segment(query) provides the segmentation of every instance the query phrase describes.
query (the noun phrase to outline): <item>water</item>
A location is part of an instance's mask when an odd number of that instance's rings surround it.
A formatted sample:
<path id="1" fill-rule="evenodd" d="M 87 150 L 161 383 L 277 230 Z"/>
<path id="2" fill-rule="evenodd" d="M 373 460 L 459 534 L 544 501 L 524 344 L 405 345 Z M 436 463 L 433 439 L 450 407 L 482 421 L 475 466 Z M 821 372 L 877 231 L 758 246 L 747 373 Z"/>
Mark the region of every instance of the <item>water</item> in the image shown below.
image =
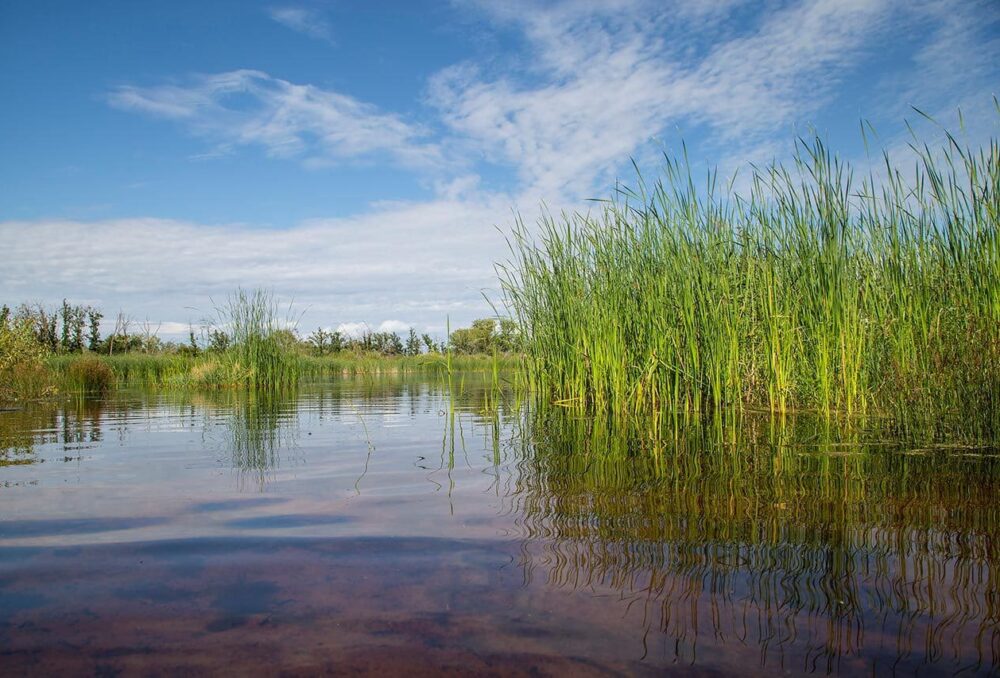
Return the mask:
<path id="1" fill-rule="evenodd" d="M 448 394 L 437 382 L 386 378 L 349 380 L 306 386 L 295 396 L 252 401 L 231 393 L 200 395 L 134 393 L 97 401 L 39 405 L 0 416 L 0 670 L 13 674 L 149 672 L 452 672 L 591 675 L 659 673 L 671 667 L 704 674 L 988 674 L 1000 672 L 1000 504 L 1000 460 L 988 450 L 909 448 L 866 430 L 844 433 L 811 421 L 667 422 L 659 439 L 553 413 L 532 413 L 508 396 L 499 406 L 488 388 L 469 375 Z"/>

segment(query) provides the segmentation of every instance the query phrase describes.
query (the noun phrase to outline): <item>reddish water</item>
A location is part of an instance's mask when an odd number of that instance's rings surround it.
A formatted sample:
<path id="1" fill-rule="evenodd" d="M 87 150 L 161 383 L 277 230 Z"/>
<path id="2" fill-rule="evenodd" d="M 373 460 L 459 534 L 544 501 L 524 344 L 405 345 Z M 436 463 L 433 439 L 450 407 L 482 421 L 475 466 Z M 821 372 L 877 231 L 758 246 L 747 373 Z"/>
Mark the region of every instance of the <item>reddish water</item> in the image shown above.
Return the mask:
<path id="1" fill-rule="evenodd" d="M 991 674 L 1000 668 L 1000 595 L 998 591 L 1000 462 L 982 451 L 937 452 L 871 444 L 868 439 L 822 435 L 807 426 L 683 430 L 669 443 L 653 444 L 582 421 L 531 416 L 511 406 L 494 416 L 482 390 L 470 386 L 452 402 L 432 383 L 360 380 L 307 388 L 296 398 L 254 405 L 236 397 L 136 397 L 0 412 L 0 672 L 5 674 L 120 673 L 438 673 L 591 675 L 660 673 L 668 667 L 695 674 Z"/>

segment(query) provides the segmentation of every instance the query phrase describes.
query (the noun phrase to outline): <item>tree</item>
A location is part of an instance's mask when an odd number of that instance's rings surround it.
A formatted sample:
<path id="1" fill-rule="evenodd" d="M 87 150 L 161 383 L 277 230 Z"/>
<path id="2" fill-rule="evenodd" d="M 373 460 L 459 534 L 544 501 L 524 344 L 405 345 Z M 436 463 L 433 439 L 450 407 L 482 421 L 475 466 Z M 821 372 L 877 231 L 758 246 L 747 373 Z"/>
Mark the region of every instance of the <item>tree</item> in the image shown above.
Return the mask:
<path id="1" fill-rule="evenodd" d="M 437 345 L 428 333 L 424 333 L 421 337 L 422 342 L 426 346 L 427 352 L 432 353 L 437 351 Z"/>
<path id="2" fill-rule="evenodd" d="M 404 350 L 404 346 L 402 340 L 395 332 L 377 332 L 368 334 L 363 337 L 363 344 L 367 350 L 372 350 L 384 356 L 399 355 L 403 354 Z"/>
<path id="3" fill-rule="evenodd" d="M 208 350 L 221 353 L 227 350 L 230 345 L 230 338 L 228 334 L 222 330 L 218 329 L 212 329 L 209 333 L 209 341 Z"/>
<path id="4" fill-rule="evenodd" d="M 461 328 L 452 332 L 450 339 L 452 349 L 457 353 L 473 354 L 478 353 L 490 353 L 492 349 L 492 340 L 494 332 L 495 321 L 491 319 L 478 319 L 473 321 L 472 326 L 468 328 Z"/>
<path id="5" fill-rule="evenodd" d="M 498 352 L 505 353 L 509 353 L 514 352 L 518 349 L 520 341 L 520 333 L 518 325 L 513 319 L 507 318 L 500 318 L 498 330 L 494 337 L 494 343 Z"/>
<path id="6" fill-rule="evenodd" d="M 508 318 L 497 319 L 485 318 L 473 321 L 470 327 L 457 329 L 451 333 L 450 344 L 453 351 L 457 353 L 474 354 L 508 353 L 516 350 L 519 342 L 519 331 L 516 323 Z"/>
<path id="7" fill-rule="evenodd" d="M 405 354 L 409 356 L 415 356 L 421 354 L 421 342 L 413 328 L 411 326 L 405 348 Z"/>
<path id="8" fill-rule="evenodd" d="M 339 352 L 343 347 L 344 339 L 340 332 L 334 331 L 327 331 L 320 327 L 307 338 L 307 342 L 311 345 L 315 353 L 320 356 L 330 353 Z"/>
<path id="9" fill-rule="evenodd" d="M 38 342 L 34 326 L 30 318 L 18 318 L 10 319 L 9 308 L 0 324 L 0 401 L 17 398 L 19 394 L 15 379 L 17 375 L 30 371 L 42 369 L 42 360 L 46 348 Z"/>
<path id="10" fill-rule="evenodd" d="M 114 330 L 108 338 L 108 354 L 112 355 L 117 344 L 128 352 L 129 347 L 128 335 L 128 331 L 133 319 L 120 310 L 116 317 Z"/>
<path id="11" fill-rule="evenodd" d="M 98 310 L 88 306 L 87 313 L 87 317 L 89 329 L 88 334 L 88 350 L 97 352 L 100 342 L 100 322 L 104 315 Z"/>
<path id="12" fill-rule="evenodd" d="M 70 344 L 70 333 L 72 312 L 72 308 L 68 303 L 68 301 L 64 298 L 61 309 L 61 315 L 62 323 L 60 347 L 65 351 L 69 350 Z"/>

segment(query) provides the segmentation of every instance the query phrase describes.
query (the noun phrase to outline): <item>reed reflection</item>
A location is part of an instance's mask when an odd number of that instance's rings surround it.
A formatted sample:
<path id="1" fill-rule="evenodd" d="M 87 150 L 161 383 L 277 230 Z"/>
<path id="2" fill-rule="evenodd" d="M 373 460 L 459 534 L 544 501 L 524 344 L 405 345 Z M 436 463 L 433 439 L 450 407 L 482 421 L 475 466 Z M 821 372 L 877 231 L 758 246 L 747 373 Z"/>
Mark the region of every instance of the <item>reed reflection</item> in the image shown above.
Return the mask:
<path id="1" fill-rule="evenodd" d="M 45 457 L 51 461 L 56 460 L 71 461 L 79 459 L 80 451 L 95 446 L 104 439 L 104 424 L 108 405 L 100 401 L 79 398 L 56 404 L 49 402 L 33 403 L 21 408 L 13 408 L 0 412 L 0 466 L 31 465 L 45 460 L 39 456 L 37 448 L 43 445 L 51 446 L 56 452 Z"/>
<path id="2" fill-rule="evenodd" d="M 223 432 L 221 445 L 226 451 L 231 467 L 236 473 L 238 487 L 241 491 L 249 489 L 263 490 L 280 464 L 282 456 L 289 457 L 296 447 L 299 434 L 298 395 L 297 391 L 283 391 L 254 393 L 243 390 L 228 390 L 194 395 L 191 402 L 206 414 L 206 428 L 212 432 L 219 423 Z"/>
<path id="3" fill-rule="evenodd" d="M 521 562 L 526 585 L 541 577 L 549 587 L 617 592 L 626 611 L 641 618 L 646 647 L 666 645 L 677 661 L 694 662 L 700 645 L 736 643 L 758 647 L 761 666 L 825 672 L 847 670 L 850 661 L 862 660 L 871 668 L 914 670 L 918 666 L 984 671 L 1000 667 L 1000 547 L 996 539 L 1000 518 L 995 499 L 1000 491 L 1000 462 L 988 454 L 904 450 L 878 444 L 871 432 L 836 432 L 821 422 L 746 419 L 734 424 L 677 421 L 658 437 L 548 412 L 527 417 L 528 435 L 518 437 L 515 480 L 506 506 L 522 539 Z"/>

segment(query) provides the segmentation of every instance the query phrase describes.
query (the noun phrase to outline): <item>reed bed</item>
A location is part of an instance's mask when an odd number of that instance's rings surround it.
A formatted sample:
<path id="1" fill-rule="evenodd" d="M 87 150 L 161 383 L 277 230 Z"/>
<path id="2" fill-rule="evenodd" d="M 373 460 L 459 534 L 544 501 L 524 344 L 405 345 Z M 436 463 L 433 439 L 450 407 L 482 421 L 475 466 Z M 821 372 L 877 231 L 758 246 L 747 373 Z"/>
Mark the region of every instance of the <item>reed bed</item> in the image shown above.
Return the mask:
<path id="1" fill-rule="evenodd" d="M 291 318 L 281 318 L 279 305 L 270 292 L 263 290 L 247 291 L 239 288 L 217 311 L 220 326 L 224 328 L 230 338 L 230 347 L 220 355 L 217 363 L 203 363 L 204 369 L 196 376 L 205 386 L 243 386 L 258 390 L 277 390 L 295 385 L 300 377 L 296 356 L 283 342 L 286 331 L 293 323 Z"/>
<path id="2" fill-rule="evenodd" d="M 183 389 L 216 388 L 239 385 L 233 374 L 238 378 L 246 372 L 242 369 L 227 371 L 225 353 L 209 353 L 199 356 L 175 354 L 135 354 L 108 356 L 85 354 L 55 355 L 46 357 L 41 366 L 46 368 L 45 384 L 55 383 L 61 392 L 80 392 L 81 388 L 71 375 L 78 363 L 87 360 L 98 361 L 109 368 L 113 377 L 109 385 L 119 388 L 176 388 Z M 372 375 L 443 375 L 448 372 L 445 358 L 437 354 L 386 357 L 377 355 L 344 353 L 333 356 L 318 357 L 301 355 L 290 352 L 288 358 L 296 375 L 296 381 L 325 380 L 334 377 Z M 464 373 L 508 373 L 519 365 L 519 359 L 511 356 L 464 355 L 452 357 L 452 369 Z"/>
<path id="3" fill-rule="evenodd" d="M 146 387 L 181 386 L 186 384 L 197 359 L 189 356 L 170 354 L 143 354 L 134 353 L 109 356 L 100 356 L 93 354 L 52 355 L 46 358 L 45 363 L 54 376 L 55 381 L 63 391 L 74 391 L 74 383 L 70 374 L 76 364 L 86 360 L 98 360 L 109 368 L 114 377 L 111 385 L 118 387 Z"/>
<path id="4" fill-rule="evenodd" d="M 368 354 L 343 353 L 338 355 L 321 357 L 301 356 L 300 361 L 303 378 L 326 378 L 331 376 L 350 375 L 434 374 L 447 374 L 449 367 L 447 356 L 439 354 L 424 354 L 417 356 L 383 356 Z M 492 372 L 496 370 L 508 371 L 517 367 L 520 363 L 519 358 L 514 356 L 467 355 L 451 356 L 450 366 L 453 371 L 472 372 Z"/>
<path id="5" fill-rule="evenodd" d="M 800 141 L 791 164 L 754 168 L 748 191 L 720 188 L 714 172 L 698 187 L 685 163 L 668 159 L 662 176 L 650 185 L 640 178 L 635 189 L 620 188 L 590 213 L 543 217 L 536 235 L 519 222 L 511 238 L 512 260 L 499 268 L 506 301 L 524 330 L 528 379 L 536 392 L 561 405 L 588 411 L 645 417 L 666 412 L 818 410 L 828 415 L 888 417 L 903 434 L 996 441 L 1000 435 L 1000 148 L 995 138 L 978 150 L 964 147 L 948 134 L 946 146 L 936 149 L 913 142 L 916 165 L 903 167 L 884 155 L 884 166 L 858 180 L 851 166 L 835 157 L 821 140 Z"/>

